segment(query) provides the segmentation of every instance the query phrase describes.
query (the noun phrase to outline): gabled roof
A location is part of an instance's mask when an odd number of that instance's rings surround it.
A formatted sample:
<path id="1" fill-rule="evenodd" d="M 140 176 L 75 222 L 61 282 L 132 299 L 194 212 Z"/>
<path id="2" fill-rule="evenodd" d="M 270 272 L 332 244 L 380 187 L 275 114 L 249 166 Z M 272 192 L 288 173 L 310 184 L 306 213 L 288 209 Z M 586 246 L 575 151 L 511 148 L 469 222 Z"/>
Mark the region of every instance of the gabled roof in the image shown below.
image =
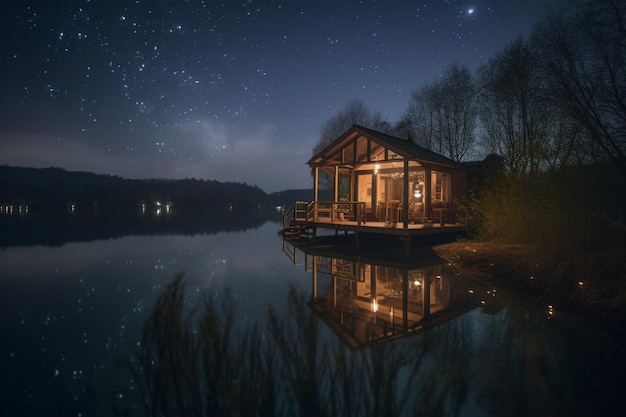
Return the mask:
<path id="1" fill-rule="evenodd" d="M 467 171 L 467 167 L 448 158 L 416 144 L 411 140 L 403 139 L 367 128 L 358 125 L 354 125 L 337 139 L 309 160 L 308 165 L 315 165 L 319 164 L 315 160 L 336 149 L 343 144 L 346 144 L 362 136 L 396 153 L 404 158 L 411 160 L 416 160 L 422 162 L 448 166 Z"/>

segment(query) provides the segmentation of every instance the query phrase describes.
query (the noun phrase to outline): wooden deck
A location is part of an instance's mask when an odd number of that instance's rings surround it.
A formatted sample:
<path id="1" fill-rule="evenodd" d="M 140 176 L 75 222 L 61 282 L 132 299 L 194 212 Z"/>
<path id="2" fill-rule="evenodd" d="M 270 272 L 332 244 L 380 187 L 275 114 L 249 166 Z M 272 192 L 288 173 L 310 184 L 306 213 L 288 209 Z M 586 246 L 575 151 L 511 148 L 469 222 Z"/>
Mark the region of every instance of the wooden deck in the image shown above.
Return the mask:
<path id="1" fill-rule="evenodd" d="M 319 220 L 307 222 L 307 227 L 352 232 L 361 232 L 386 235 L 404 236 L 408 237 L 420 235 L 430 235 L 442 233 L 466 232 L 466 228 L 464 224 L 444 224 L 443 226 L 439 223 L 423 223 L 413 224 L 409 223 L 405 229 L 403 223 L 399 222 L 394 226 L 384 222 L 376 221 L 361 222 L 346 220 L 322 221 Z"/>
<path id="2" fill-rule="evenodd" d="M 354 204 L 350 207 L 351 217 L 337 212 L 336 206 L 347 203 L 317 203 L 297 202 L 284 212 L 282 233 L 285 237 L 302 238 L 314 238 L 318 233 L 318 229 L 349 233 L 365 233 L 377 235 L 387 235 L 408 238 L 416 236 L 423 236 L 452 233 L 466 233 L 466 225 L 457 221 L 451 222 L 447 221 L 454 216 L 448 216 L 446 212 L 442 210 L 432 212 L 436 216 L 434 220 L 429 219 L 419 222 L 407 222 L 406 227 L 403 219 L 399 221 L 395 219 L 383 221 L 366 221 L 361 213 L 365 212 L 359 204 Z"/>

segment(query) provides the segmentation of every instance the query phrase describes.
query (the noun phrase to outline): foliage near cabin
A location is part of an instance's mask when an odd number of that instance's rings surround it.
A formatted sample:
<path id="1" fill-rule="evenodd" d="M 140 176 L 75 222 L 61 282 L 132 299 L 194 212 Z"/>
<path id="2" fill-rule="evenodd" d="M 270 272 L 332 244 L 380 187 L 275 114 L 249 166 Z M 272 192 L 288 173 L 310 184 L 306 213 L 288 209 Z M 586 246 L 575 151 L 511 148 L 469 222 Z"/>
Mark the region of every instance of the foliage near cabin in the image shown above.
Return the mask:
<path id="1" fill-rule="evenodd" d="M 479 188 L 470 200 L 470 227 L 478 241 L 491 242 L 492 246 L 524 245 L 526 251 L 516 263 L 522 262 L 537 273 L 533 287 L 540 286 L 545 293 L 555 294 L 562 299 L 582 304 L 596 313 L 602 311 L 623 317 L 626 300 L 626 227 L 624 221 L 626 217 L 626 179 L 614 165 L 598 164 L 587 166 L 566 167 L 557 171 L 544 173 L 535 177 L 518 176 L 507 173 L 491 177 Z M 525 268 L 519 268 L 508 273 L 529 284 L 530 275 L 520 272 Z M 525 286 L 523 281 L 513 284 Z"/>
<path id="2" fill-rule="evenodd" d="M 488 149 L 503 157 L 505 171 L 500 175 L 490 177 L 474 196 L 472 203 L 476 232 L 481 237 L 506 242 L 526 243 L 552 256 L 556 278 L 604 281 L 600 286 L 613 299 L 626 298 L 626 290 L 621 283 L 626 275 L 626 142 L 624 137 L 626 118 L 626 44 L 622 41 L 626 22 L 626 3 L 609 0 L 605 2 L 585 2 L 560 15 L 550 17 L 536 28 L 529 41 L 517 40 L 492 59 L 480 70 L 485 100 L 481 117 Z"/>
<path id="3" fill-rule="evenodd" d="M 473 74 L 457 64 L 452 65 L 436 82 L 413 92 L 406 113 L 391 130 L 399 137 L 404 137 L 456 160 L 464 160 L 471 155 L 497 155 L 503 167 L 485 178 L 470 179 L 475 186 L 470 198 L 468 228 L 476 238 L 504 244 L 523 244 L 533 248 L 552 268 L 551 279 L 555 285 L 568 285 L 567 281 L 596 282 L 594 297 L 617 305 L 626 301 L 626 91 L 626 46 L 625 40 L 626 3 L 619 0 L 608 0 L 593 2 L 580 0 L 562 5 L 538 25 L 527 39 L 520 38 L 507 45 Z"/>

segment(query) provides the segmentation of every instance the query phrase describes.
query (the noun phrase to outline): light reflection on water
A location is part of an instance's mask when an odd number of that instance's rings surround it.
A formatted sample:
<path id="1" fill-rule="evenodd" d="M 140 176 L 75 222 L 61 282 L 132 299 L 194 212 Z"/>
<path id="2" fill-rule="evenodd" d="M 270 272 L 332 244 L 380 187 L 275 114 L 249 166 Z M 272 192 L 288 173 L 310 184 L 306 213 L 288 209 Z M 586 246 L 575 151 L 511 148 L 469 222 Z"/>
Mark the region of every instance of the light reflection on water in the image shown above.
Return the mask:
<path id="1" fill-rule="evenodd" d="M 312 343 L 339 353 L 345 347 L 359 368 L 348 367 L 336 358 L 331 372 L 320 374 L 318 401 L 354 406 L 357 397 L 364 408 L 354 415 L 373 409 L 372 396 L 332 397 L 327 388 L 341 380 L 339 370 L 350 371 L 350 385 L 368 393 L 377 383 L 372 374 L 387 381 L 396 374 L 394 401 L 401 401 L 408 416 L 419 410 L 428 415 L 445 415 L 454 410 L 460 415 L 537 415 L 548 406 L 557 414 L 592 415 L 613 406 L 625 358 L 582 324 L 555 307 L 522 305 L 502 291 L 459 280 L 452 266 L 432 263 L 380 261 L 358 254 L 358 263 L 350 256 L 333 258 L 333 252 L 306 254 L 300 250 L 287 252 L 298 256 L 294 263 L 281 249 L 277 223 L 268 222 L 257 228 L 244 231 L 190 236 L 131 236 L 51 247 L 35 246 L 0 250 L 0 322 L 5 333 L 0 358 L 5 380 L 12 382 L 2 393 L 2 403 L 8 414 L 110 416 L 112 404 L 121 403 L 141 416 L 139 401 L 129 399 L 148 381 L 130 375 L 143 336 L 142 329 L 158 299 L 177 272 L 183 271 L 187 290 L 186 311 L 202 315 L 202 295 L 218 302 L 228 286 L 236 315 L 232 324 L 240 331 L 267 320 L 267 306 L 271 303 L 278 319 L 293 320 L 293 306 L 286 306 L 290 287 L 301 293 L 304 301 L 315 296 L 303 311 L 321 320 L 319 337 L 296 345 L 296 351 Z M 261 326 L 261 343 L 282 354 L 275 333 Z M 408 351 L 412 354 L 395 363 L 391 358 Z M 288 371 L 276 369 L 280 378 L 289 381 Z M 416 393 L 404 398 L 399 394 L 410 387 Z M 384 362 L 384 369 L 365 365 Z M 330 410 L 328 404 L 319 406 L 319 411 Z M 283 386 L 285 397 L 289 397 L 288 387 Z"/>

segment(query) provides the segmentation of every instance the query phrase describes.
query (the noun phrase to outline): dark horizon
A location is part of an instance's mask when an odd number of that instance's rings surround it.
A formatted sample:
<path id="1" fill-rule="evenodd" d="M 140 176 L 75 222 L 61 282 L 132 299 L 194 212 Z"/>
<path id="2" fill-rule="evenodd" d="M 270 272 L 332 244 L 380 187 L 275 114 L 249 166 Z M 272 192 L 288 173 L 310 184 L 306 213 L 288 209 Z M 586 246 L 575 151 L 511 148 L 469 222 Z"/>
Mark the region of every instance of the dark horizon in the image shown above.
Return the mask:
<path id="1" fill-rule="evenodd" d="M 9 206 L 27 206 L 31 209 L 44 209 L 62 211 L 105 209 L 137 209 L 150 210 L 156 207 L 167 211 L 175 209 L 200 209 L 217 211 L 232 210 L 272 211 L 278 205 L 286 205 L 311 193 L 311 189 L 290 190 L 268 193 L 257 187 L 242 183 L 195 179 L 131 179 L 82 171 L 67 171 L 61 168 L 31 168 L 0 166 L 0 184 L 2 188 L 0 196 L 0 205 L 3 209 Z"/>

